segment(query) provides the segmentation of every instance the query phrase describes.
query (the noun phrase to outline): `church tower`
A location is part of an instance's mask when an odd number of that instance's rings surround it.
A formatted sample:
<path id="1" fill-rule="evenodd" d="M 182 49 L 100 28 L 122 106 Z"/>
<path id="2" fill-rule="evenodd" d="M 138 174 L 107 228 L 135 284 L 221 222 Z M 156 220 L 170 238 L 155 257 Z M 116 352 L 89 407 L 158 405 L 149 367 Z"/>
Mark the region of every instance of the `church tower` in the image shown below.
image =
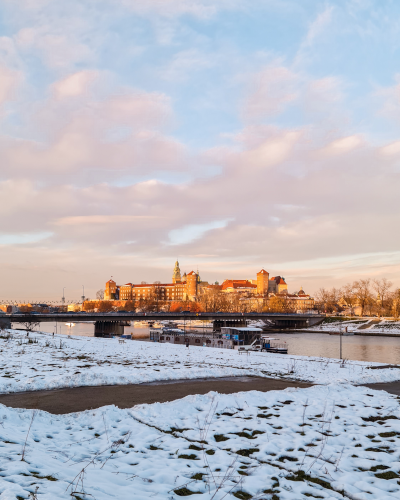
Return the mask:
<path id="1" fill-rule="evenodd" d="M 179 263 L 180 262 L 176 261 L 173 273 L 172 280 L 173 283 L 181 283 L 181 274 L 180 270 Z"/>

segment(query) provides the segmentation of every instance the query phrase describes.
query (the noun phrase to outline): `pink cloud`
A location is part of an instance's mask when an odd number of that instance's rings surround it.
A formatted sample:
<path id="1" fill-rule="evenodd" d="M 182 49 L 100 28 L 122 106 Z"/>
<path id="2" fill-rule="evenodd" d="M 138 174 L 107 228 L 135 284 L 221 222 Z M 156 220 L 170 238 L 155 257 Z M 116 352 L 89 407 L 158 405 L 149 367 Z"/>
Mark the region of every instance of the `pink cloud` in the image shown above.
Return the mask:
<path id="1" fill-rule="evenodd" d="M 22 81 L 22 73 L 19 71 L 10 68 L 0 64 L 0 106 L 4 104 L 7 101 L 15 99 L 17 95 L 18 88 Z"/>

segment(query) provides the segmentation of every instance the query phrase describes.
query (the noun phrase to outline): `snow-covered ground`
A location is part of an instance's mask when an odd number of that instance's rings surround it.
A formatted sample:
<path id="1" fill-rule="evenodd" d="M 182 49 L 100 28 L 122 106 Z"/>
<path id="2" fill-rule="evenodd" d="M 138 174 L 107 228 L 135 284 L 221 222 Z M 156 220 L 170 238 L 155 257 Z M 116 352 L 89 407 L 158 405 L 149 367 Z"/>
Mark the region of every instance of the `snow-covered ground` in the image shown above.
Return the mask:
<path id="1" fill-rule="evenodd" d="M 346 326 L 348 332 L 354 332 L 372 334 L 370 333 L 379 334 L 393 334 L 400 335 L 400 321 L 396 321 L 384 319 L 357 319 L 359 320 L 337 321 L 329 323 L 324 323 L 307 329 L 311 331 L 332 332 L 340 332 L 340 327 L 344 333 Z"/>
<path id="2" fill-rule="evenodd" d="M 40 411 L 18 410 L 0 406 L 0 500 L 35 499 L 43 500 L 68 499 L 124 500 L 173 499 L 192 494 L 193 500 L 244 500 L 297 500 L 307 498 L 369 500 L 400 499 L 400 413 L 399 398 L 385 392 L 347 385 L 328 385 L 302 389 L 289 389 L 265 393 L 253 391 L 227 395 L 212 393 L 187 397 L 170 403 L 142 405 L 124 411 L 113 406 L 74 414 L 56 416 Z"/>
<path id="3" fill-rule="evenodd" d="M 175 380 L 249 375 L 302 380 L 322 384 L 335 382 L 364 383 L 384 382 L 400 380 L 400 368 L 381 368 L 378 363 L 347 361 L 342 367 L 339 361 L 334 359 L 261 353 L 240 354 L 235 350 L 195 347 L 188 348 L 181 346 L 127 340 L 124 344 L 115 339 L 54 337 L 43 334 L 31 334 L 29 339 L 24 335 L 14 333 L 11 338 L 0 338 L 0 393 L 69 387 L 141 383 L 163 380 Z"/>

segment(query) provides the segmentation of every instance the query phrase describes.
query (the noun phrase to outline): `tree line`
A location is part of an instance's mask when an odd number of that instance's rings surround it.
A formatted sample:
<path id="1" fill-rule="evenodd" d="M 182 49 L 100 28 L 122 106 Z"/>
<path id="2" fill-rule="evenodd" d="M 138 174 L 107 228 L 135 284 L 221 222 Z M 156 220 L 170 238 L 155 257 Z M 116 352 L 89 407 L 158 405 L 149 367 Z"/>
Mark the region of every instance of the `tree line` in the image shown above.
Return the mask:
<path id="1" fill-rule="evenodd" d="M 247 312 L 251 311 L 264 312 L 295 312 L 296 306 L 292 301 L 280 296 L 266 297 L 255 297 L 248 293 L 244 294 L 236 293 L 226 293 L 214 288 L 206 288 L 202 290 L 196 302 L 188 300 L 174 301 L 163 300 L 159 287 L 155 286 L 147 297 L 142 297 L 137 300 L 106 300 L 86 301 L 83 305 L 83 310 L 87 312 L 91 312 L 95 311 L 100 312 L 123 311 L 130 312 L 177 312 L 181 311 L 202 312 Z"/>
<path id="2" fill-rule="evenodd" d="M 350 314 L 354 315 L 358 307 L 360 315 L 393 316 L 398 319 L 400 312 L 400 288 L 393 289 L 393 283 L 386 278 L 381 279 L 361 279 L 347 284 L 340 288 L 320 288 L 315 296 L 316 306 L 319 310 L 329 313 L 340 312 L 350 308 Z"/>

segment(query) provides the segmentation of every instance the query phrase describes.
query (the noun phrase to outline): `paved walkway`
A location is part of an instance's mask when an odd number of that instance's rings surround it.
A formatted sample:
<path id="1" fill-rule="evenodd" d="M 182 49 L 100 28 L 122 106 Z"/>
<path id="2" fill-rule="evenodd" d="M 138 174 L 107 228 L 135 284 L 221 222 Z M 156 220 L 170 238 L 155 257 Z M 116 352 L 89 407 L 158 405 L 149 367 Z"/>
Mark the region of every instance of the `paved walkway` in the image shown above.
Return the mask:
<path id="1" fill-rule="evenodd" d="M 182 398 L 188 395 L 197 394 L 203 394 L 213 391 L 226 394 L 244 391 L 256 390 L 265 392 L 272 390 L 282 390 L 288 387 L 309 387 L 313 384 L 258 377 L 232 377 L 230 378 L 171 381 L 142 384 L 115 386 L 103 386 L 70 388 L 54 390 L 7 394 L 0 395 L 0 403 L 11 407 L 32 409 L 37 408 L 55 414 L 63 414 L 87 410 L 113 404 L 121 408 L 129 408 L 139 404 L 159 402 L 166 402 Z"/>
<path id="2" fill-rule="evenodd" d="M 384 390 L 392 394 L 400 396 L 400 381 L 385 383 L 364 384 L 365 386 L 375 390 Z"/>
<path id="3" fill-rule="evenodd" d="M 0 404 L 16 408 L 39 409 L 55 414 L 63 414 L 88 410 L 114 404 L 120 408 L 129 408 L 139 404 L 159 402 L 166 402 L 182 398 L 188 395 L 197 394 L 203 394 L 213 391 L 225 394 L 254 390 L 265 392 L 273 390 L 282 390 L 288 387 L 295 387 L 304 388 L 309 387 L 313 384 L 258 377 L 231 377 L 227 378 L 154 382 L 146 384 L 111 386 L 79 387 L 45 391 L 40 391 L 6 394 L 0 395 Z M 400 395 L 400 382 L 369 384 L 364 386 L 377 390 L 384 390 L 392 394 Z"/>

